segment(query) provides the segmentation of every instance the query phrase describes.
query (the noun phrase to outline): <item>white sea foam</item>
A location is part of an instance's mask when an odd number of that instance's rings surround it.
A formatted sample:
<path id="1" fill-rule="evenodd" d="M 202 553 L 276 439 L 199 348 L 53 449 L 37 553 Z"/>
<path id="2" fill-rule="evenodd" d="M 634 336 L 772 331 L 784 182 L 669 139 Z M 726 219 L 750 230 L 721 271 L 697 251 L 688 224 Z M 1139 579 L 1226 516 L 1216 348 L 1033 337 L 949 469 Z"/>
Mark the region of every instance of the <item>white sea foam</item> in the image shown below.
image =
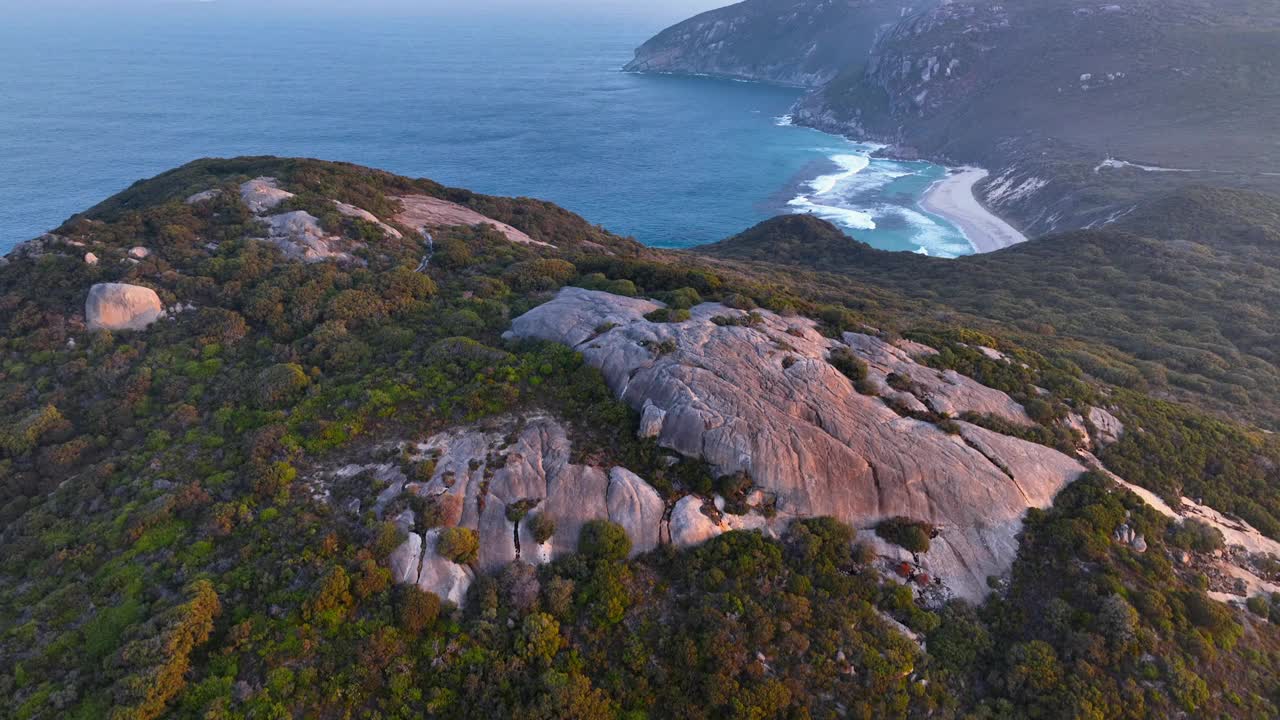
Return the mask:
<path id="1" fill-rule="evenodd" d="M 808 183 L 809 187 L 819 196 L 829 194 L 839 188 L 846 181 L 865 170 L 870 164 L 870 158 L 864 155 L 841 154 L 830 157 L 832 161 L 840 168 L 839 172 L 819 176 Z"/>
<path id="2" fill-rule="evenodd" d="M 907 222 L 915 231 L 911 241 L 918 246 L 918 253 L 935 257 L 953 258 L 972 253 L 972 247 L 960 232 L 951 231 L 946 227 L 927 215 L 905 206 L 883 205 L 876 209 L 878 213 L 884 215 L 894 214 Z"/>
<path id="3" fill-rule="evenodd" d="M 876 226 L 873 215 L 867 211 L 833 205 L 815 203 L 805 196 L 798 196 L 788 203 L 796 214 L 811 214 L 847 228 L 858 230 L 875 230 Z"/>
<path id="4" fill-rule="evenodd" d="M 952 258 L 971 253 L 972 249 L 962 234 L 944 222 L 910 207 L 899 205 L 889 201 L 879 192 L 899 178 L 916 175 L 920 170 L 912 164 L 869 157 L 876 146 L 860 143 L 852 143 L 842 148 L 813 148 L 818 152 L 824 152 L 836 166 L 835 171 L 813 178 L 802 185 L 799 194 L 788 203 L 791 212 L 814 215 L 853 232 L 879 230 L 891 222 L 904 227 L 903 239 L 913 245 L 916 253 L 936 257 Z"/>
<path id="5" fill-rule="evenodd" d="M 793 125 L 793 116 L 789 114 L 774 118 L 775 125 L 781 127 L 788 127 Z"/>

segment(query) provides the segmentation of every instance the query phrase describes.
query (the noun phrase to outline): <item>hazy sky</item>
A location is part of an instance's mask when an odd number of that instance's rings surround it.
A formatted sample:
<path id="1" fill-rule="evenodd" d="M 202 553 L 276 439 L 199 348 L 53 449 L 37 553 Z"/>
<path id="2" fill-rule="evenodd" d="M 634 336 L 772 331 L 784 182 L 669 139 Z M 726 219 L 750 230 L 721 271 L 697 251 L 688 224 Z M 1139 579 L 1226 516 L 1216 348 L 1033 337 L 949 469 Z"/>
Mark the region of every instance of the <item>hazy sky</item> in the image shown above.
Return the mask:
<path id="1" fill-rule="evenodd" d="M 481 14 L 494 11 L 523 13 L 552 12 L 583 12 L 595 15 L 610 14 L 669 18 L 673 21 L 707 10 L 730 4 L 735 0 L 38 0 L 0 0 L 0 8 L 17 16 L 74 10 L 79 11 L 88 10 L 125 13 L 170 6 L 205 2 L 252 12 L 293 11 L 333 13 L 458 14 Z"/>

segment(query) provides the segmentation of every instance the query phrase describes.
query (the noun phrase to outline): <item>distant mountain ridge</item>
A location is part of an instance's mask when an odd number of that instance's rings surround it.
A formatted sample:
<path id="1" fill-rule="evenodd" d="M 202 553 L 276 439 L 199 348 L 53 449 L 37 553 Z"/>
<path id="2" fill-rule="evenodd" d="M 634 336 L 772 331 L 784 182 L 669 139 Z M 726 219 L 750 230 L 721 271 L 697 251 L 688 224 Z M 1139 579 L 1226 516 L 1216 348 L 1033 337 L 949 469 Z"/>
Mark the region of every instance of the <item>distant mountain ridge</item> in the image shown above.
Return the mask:
<path id="1" fill-rule="evenodd" d="M 813 89 L 793 112 L 797 124 L 893 145 L 889 153 L 988 167 L 992 177 L 977 188 L 981 201 L 1031 235 L 1110 224 L 1133 210 L 1140 201 L 1194 183 L 1273 191 L 1280 187 L 1280 151 L 1270 126 L 1280 103 L 1280 75 L 1275 72 L 1280 50 L 1280 5 L 1252 0 L 1154 2 L 1150 0 L 1095 5 L 1055 0 L 961 0 L 945 3 L 833 3 L 821 0 L 781 3 L 760 1 L 731 6 L 679 24 L 642 46 L 630 69 L 732 75 L 784 82 L 811 77 Z M 890 10 L 900 13 L 889 27 L 871 27 Z M 847 41 L 831 29 L 860 27 Z M 766 11 L 772 12 L 773 30 L 764 29 Z"/>
<path id="2" fill-rule="evenodd" d="M 904 17 L 936 5 L 938 0 L 798 0 L 748 0 L 740 3 L 701 14 L 665 30 L 636 50 L 636 58 L 623 69 L 628 71 L 691 74 L 769 82 L 814 88 L 830 82 L 849 64 L 861 62 L 870 53 L 877 37 Z"/>

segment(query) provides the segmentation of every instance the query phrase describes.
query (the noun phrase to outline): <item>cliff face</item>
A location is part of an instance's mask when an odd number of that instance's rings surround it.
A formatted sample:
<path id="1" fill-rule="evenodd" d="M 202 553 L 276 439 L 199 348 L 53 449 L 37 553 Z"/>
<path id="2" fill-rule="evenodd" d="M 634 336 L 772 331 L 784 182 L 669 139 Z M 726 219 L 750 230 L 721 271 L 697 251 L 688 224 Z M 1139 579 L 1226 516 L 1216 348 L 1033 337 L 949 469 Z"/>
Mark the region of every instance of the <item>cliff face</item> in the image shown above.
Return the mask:
<path id="1" fill-rule="evenodd" d="M 749 0 L 737 4 L 707 12 L 667 29 L 640 47 L 634 60 L 625 67 L 626 71 L 695 74 L 815 87 L 828 83 L 848 64 L 859 62 L 869 53 L 876 38 L 903 17 L 935 4 L 935 0 Z"/>
<path id="2" fill-rule="evenodd" d="M 1280 47 L 1280 6 L 1256 0 L 1185 0 L 1173 3 L 1150 0 L 1095 5 L 1059 0 L 956 0 L 948 3 L 894 7 L 898 15 L 868 35 L 868 17 L 891 8 L 887 2 L 835 8 L 829 3 L 802 4 L 807 12 L 774 12 L 764 22 L 766 3 L 747 3 L 704 15 L 667 31 L 642 47 L 632 68 L 789 80 L 804 76 L 815 89 L 792 112 L 797 124 L 894 145 L 897 152 L 955 164 L 980 164 L 992 174 L 978 189 L 981 201 L 1031 235 L 1107 224 L 1131 211 L 1143 199 L 1195 182 L 1272 191 L 1280 185 L 1274 169 L 1278 156 L 1270 125 L 1280 103 L 1280 80 L 1274 71 L 1275 50 Z M 832 32 L 842 21 L 860 29 Z"/>
<path id="3" fill-rule="evenodd" d="M 906 19 L 880 40 L 862 69 L 851 71 L 804 100 L 796 119 L 821 128 L 894 142 L 926 156 L 988 166 L 993 175 L 979 190 L 985 203 L 1035 234 L 1108 223 L 1132 209 L 1137 200 L 1191 181 L 1264 187 L 1274 184 L 1265 174 L 1277 157 L 1267 126 L 1280 96 L 1280 85 L 1270 67 L 1280 36 L 1280 8 L 1252 2 L 1138 2 L 1094 7 L 1055 1 L 991 3 L 980 0 L 961 0 Z"/>

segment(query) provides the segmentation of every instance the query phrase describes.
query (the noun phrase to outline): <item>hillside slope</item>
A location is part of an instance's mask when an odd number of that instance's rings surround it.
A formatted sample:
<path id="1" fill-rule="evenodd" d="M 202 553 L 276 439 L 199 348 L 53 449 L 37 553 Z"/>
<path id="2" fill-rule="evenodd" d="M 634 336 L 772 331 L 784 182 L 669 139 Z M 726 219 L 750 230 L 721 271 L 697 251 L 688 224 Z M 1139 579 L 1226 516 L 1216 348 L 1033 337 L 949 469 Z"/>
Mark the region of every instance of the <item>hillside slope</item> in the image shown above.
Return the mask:
<path id="1" fill-rule="evenodd" d="M 1275 191 L 1280 188 L 1279 157 L 1270 119 L 1280 110 L 1280 75 L 1275 64 L 1280 42 L 1280 6 L 1263 0 L 1137 0 L 1121 4 L 1084 5 L 1066 0 L 958 0 L 908 13 L 866 49 L 861 39 L 829 41 L 825 26 L 808 22 L 808 15 L 843 5 L 812 1 L 794 4 L 802 10 L 772 19 L 786 38 L 768 64 L 781 67 L 802 62 L 818 86 L 793 109 L 794 122 L 839 134 L 891 144 L 890 153 L 986 167 L 991 177 L 977 188 L 981 201 L 1030 236 L 1101 225 L 1121 217 L 1143 201 L 1194 184 Z M 673 57 L 697 60 L 672 62 L 663 69 L 684 70 L 742 64 L 743 47 L 757 47 L 762 34 L 745 20 L 747 4 L 719 11 L 693 26 L 679 26 L 645 45 L 638 58 L 674 44 Z M 833 42 L 845 51 L 809 52 Z M 717 19 L 701 33 L 693 30 Z M 753 76 L 771 80 L 767 71 Z"/>
<path id="2" fill-rule="evenodd" d="M 635 58 L 623 68 L 627 71 L 690 74 L 814 87 L 830 82 L 845 66 L 864 60 L 878 37 L 902 17 L 937 3 L 933 0 L 851 0 L 837 3 L 830 0 L 748 0 L 704 13 L 664 30 L 637 49 Z"/>
<path id="3" fill-rule="evenodd" d="M 812 217 L 778 218 L 729 240 L 699 250 L 715 257 L 763 260 L 839 275 L 960 310 L 973 316 L 1017 326 L 1030 335 L 1094 341 L 1132 355 L 1129 369 L 1106 369 L 1089 360 L 1089 353 L 1077 353 L 1074 361 L 1113 381 L 1187 399 L 1231 417 L 1247 417 L 1274 429 L 1280 421 L 1280 400 L 1274 390 L 1280 380 L 1280 339 L 1275 335 L 1280 305 L 1280 267 L 1274 254 L 1280 235 L 1276 214 L 1280 199 L 1265 194 L 1198 188 L 1159 198 L 1107 229 L 1049 236 L 1002 252 L 949 261 L 875 250 Z"/>
<path id="4" fill-rule="evenodd" d="M 0 718 L 315 717 L 798 717 L 852 712 L 869 717 L 956 717 L 998 713 L 1161 717 L 1183 712 L 1242 718 L 1276 715 L 1280 530 L 1276 448 L 1251 429 L 1121 388 L 1020 344 L 990 324 L 985 333 L 942 313 L 945 307 L 846 277 L 828 287 L 792 267 L 647 249 L 539 200 L 488 197 L 351 165 L 279 158 L 202 160 L 138 184 L 9 255 L 0 273 L 0 696 Z"/>

